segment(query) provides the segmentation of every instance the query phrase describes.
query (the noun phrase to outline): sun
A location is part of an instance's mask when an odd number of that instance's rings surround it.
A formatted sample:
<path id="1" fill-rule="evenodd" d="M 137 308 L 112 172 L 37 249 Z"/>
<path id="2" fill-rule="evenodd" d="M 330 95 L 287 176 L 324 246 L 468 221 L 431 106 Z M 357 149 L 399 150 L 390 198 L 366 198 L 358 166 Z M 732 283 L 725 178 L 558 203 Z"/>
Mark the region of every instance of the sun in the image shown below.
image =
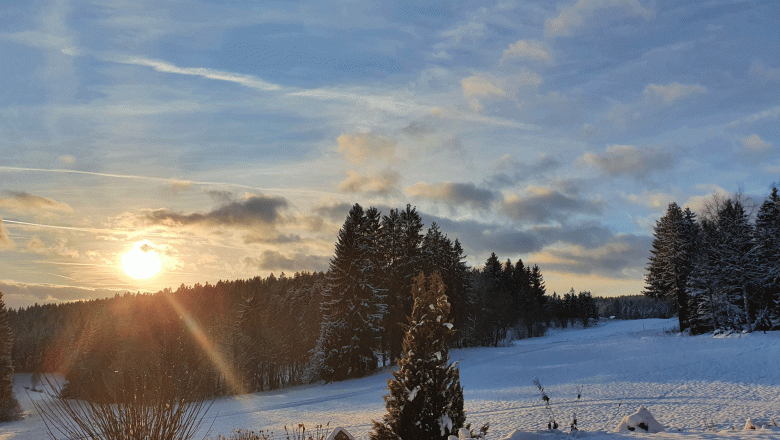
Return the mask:
<path id="1" fill-rule="evenodd" d="M 131 277 L 137 279 L 147 279 L 159 272 L 162 263 L 154 248 L 155 246 L 147 240 L 135 243 L 133 248 L 122 256 L 122 269 Z"/>

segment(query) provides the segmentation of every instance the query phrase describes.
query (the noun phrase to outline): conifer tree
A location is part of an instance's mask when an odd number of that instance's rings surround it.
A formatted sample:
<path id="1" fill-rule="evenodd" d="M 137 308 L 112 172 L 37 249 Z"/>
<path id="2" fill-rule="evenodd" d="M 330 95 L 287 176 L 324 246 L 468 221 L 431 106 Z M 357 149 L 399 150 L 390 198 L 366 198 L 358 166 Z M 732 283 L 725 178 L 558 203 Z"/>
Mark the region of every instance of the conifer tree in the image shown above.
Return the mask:
<path id="1" fill-rule="evenodd" d="M 656 222 L 651 252 L 650 262 L 645 280 L 647 285 L 645 295 L 655 298 L 662 298 L 666 299 L 675 306 L 678 316 L 680 330 L 684 330 L 688 323 L 688 302 L 686 286 L 694 262 L 697 231 L 694 214 L 686 208 L 685 212 L 675 203 L 671 203 L 668 207 L 666 214 Z"/>
<path id="2" fill-rule="evenodd" d="M 686 288 L 688 295 L 689 314 L 690 314 L 688 327 L 693 335 L 721 328 L 724 318 L 721 307 L 724 302 L 721 297 L 721 292 L 717 287 L 717 280 L 719 268 L 719 259 L 716 247 L 718 234 L 715 222 L 705 217 L 701 222 L 698 243 L 699 249 L 695 256 L 692 272 L 689 276 Z"/>
<path id="3" fill-rule="evenodd" d="M 752 226 L 748 220 L 748 216 L 741 201 L 737 200 L 727 199 L 717 214 L 718 239 L 717 246 L 717 251 L 719 258 L 719 275 L 717 281 L 728 303 L 727 314 L 729 327 L 735 329 L 746 326 L 748 331 L 752 331 L 753 324 L 751 317 L 752 304 L 751 277 L 755 272 L 755 257 L 752 251 Z"/>
<path id="4" fill-rule="evenodd" d="M 390 354 L 390 360 L 394 361 L 401 356 L 404 333 L 401 327 L 405 320 L 411 313 L 413 301 L 409 294 L 414 277 L 422 269 L 421 252 L 422 233 L 423 223 L 416 209 L 407 204 L 406 209 L 401 211 L 391 209 L 389 216 L 383 217 L 382 226 L 382 236 L 383 252 L 385 256 L 385 266 L 386 280 L 388 313 L 385 325 L 388 339 L 387 344 Z"/>
<path id="5" fill-rule="evenodd" d="M 13 393 L 13 365 L 11 354 L 13 344 L 11 330 L 8 317 L 8 312 L 2 299 L 2 294 L 0 291 L 0 421 L 8 421 L 17 419 L 21 414 L 21 408 Z"/>
<path id="6" fill-rule="evenodd" d="M 764 201 L 759 210 L 756 217 L 754 232 L 754 240 L 756 263 L 755 284 L 757 285 L 756 306 L 758 315 L 756 321 L 758 329 L 768 330 L 780 326 L 780 198 L 776 186 L 768 198 Z"/>
<path id="7" fill-rule="evenodd" d="M 366 278 L 367 271 L 365 262 L 367 251 L 365 237 L 365 214 L 360 204 L 355 204 L 350 211 L 344 224 L 339 233 L 334 256 L 330 263 L 324 295 L 323 318 L 320 337 L 315 352 L 320 369 L 321 378 L 327 381 L 336 381 L 363 375 L 377 367 L 377 360 L 373 351 L 376 334 L 375 328 L 380 318 L 376 312 L 373 291 Z"/>
<path id="8" fill-rule="evenodd" d="M 381 422 L 373 421 L 373 431 L 369 437 L 373 440 L 423 440 L 446 439 L 463 427 L 470 428 L 465 423 L 466 418 L 463 406 L 463 394 L 459 379 L 459 367 L 449 362 L 447 341 L 453 332 L 452 325 L 448 317 L 450 309 L 441 278 L 437 272 L 428 278 L 421 272 L 414 280 L 413 288 L 414 305 L 403 344 L 404 357 L 399 360 L 398 369 L 388 381 L 389 396 L 385 396 L 387 413 Z"/>

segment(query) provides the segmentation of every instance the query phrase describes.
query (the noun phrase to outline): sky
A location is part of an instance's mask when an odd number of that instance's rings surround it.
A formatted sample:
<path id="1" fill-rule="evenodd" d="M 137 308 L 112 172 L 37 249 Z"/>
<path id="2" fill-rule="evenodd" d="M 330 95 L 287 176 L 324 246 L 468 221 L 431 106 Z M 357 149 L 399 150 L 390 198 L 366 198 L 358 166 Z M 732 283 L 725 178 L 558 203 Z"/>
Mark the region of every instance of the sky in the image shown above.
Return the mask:
<path id="1" fill-rule="evenodd" d="M 549 293 L 587 290 L 602 296 L 640 294 L 655 224 L 672 201 L 698 212 L 713 195 L 740 192 L 760 203 L 780 179 L 780 3 L 773 0 L 680 2 L 676 0 L 457 1 L 147 1 L 14 1 L 0 13 L 0 275 L 0 291 L 9 307 L 112 296 L 117 292 L 153 292 L 167 287 L 327 269 L 339 228 L 352 204 L 378 207 L 382 213 L 411 204 L 422 216 L 426 230 L 434 221 L 449 238 L 461 241 L 470 266 L 481 266 L 490 255 L 540 265 Z M 123 255 L 135 248 L 154 251 L 161 259 L 161 271 L 146 280 L 134 280 L 121 267 Z"/>

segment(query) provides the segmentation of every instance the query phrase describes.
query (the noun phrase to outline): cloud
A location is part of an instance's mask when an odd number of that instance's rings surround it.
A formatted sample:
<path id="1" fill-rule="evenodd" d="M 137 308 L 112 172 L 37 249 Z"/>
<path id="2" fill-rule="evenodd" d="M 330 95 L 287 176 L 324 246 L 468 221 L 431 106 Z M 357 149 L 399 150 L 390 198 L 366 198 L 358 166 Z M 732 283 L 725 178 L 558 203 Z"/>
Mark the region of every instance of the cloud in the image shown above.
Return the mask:
<path id="1" fill-rule="evenodd" d="M 682 84 L 674 82 L 666 85 L 650 84 L 645 87 L 643 94 L 643 98 L 650 102 L 659 101 L 665 105 L 670 104 L 678 100 L 686 98 L 694 94 L 707 93 L 706 87 L 698 84 Z"/>
<path id="2" fill-rule="evenodd" d="M 190 181 L 175 179 L 170 179 L 166 186 L 168 190 L 169 190 L 175 194 L 192 190 L 194 184 Z"/>
<path id="3" fill-rule="evenodd" d="M 202 225 L 215 226 L 246 226 L 274 224 L 280 217 L 279 211 L 289 205 L 285 198 L 250 194 L 244 200 L 231 202 L 204 214 L 199 213 L 181 214 L 164 209 L 150 210 L 144 215 L 144 219 L 153 224 L 171 226 Z"/>
<path id="4" fill-rule="evenodd" d="M 40 215 L 50 215 L 56 213 L 73 213 L 73 209 L 66 203 L 43 197 L 30 194 L 26 192 L 3 190 L 0 194 L 5 197 L 0 197 L 0 209 L 5 209 L 13 212 Z"/>
<path id="5" fill-rule="evenodd" d="M 767 66 L 763 61 L 755 60 L 751 65 L 748 71 L 749 75 L 753 77 L 762 81 L 780 81 L 780 68 L 775 68 Z"/>
<path id="6" fill-rule="evenodd" d="M 762 154 L 770 152 L 772 148 L 772 143 L 763 140 L 758 134 L 753 134 L 745 138 L 743 138 L 741 142 L 745 152 L 752 154 Z"/>
<path id="7" fill-rule="evenodd" d="M 588 248 L 581 246 L 568 246 L 564 248 L 550 248 L 540 254 L 538 264 L 546 271 L 572 273 L 581 275 L 596 274 L 613 278 L 635 278 L 641 274 L 649 256 L 649 251 L 653 237 L 628 234 L 617 234 L 609 239 L 609 241 L 595 248 Z"/>
<path id="8" fill-rule="evenodd" d="M 762 122 L 766 120 L 771 120 L 780 118 L 780 106 L 775 106 L 765 110 L 755 113 L 749 115 L 730 122 L 726 127 L 733 128 L 738 127 L 744 125 L 749 125 L 754 124 L 758 122 Z"/>
<path id="9" fill-rule="evenodd" d="M 249 75 L 241 74 L 206 68 L 183 68 L 164 61 L 134 56 L 128 57 L 124 56 L 115 58 L 110 60 L 119 63 L 150 67 L 159 72 L 198 76 L 204 78 L 235 83 L 239 84 L 246 87 L 262 91 L 270 91 L 279 90 L 281 86 L 270 83 Z"/>
<path id="10" fill-rule="evenodd" d="M 57 255 L 72 258 L 80 258 L 80 252 L 72 247 L 65 238 L 57 238 L 55 244 L 50 247 L 45 244 L 38 236 L 32 236 L 25 246 L 28 252 L 31 252 L 44 255 Z"/>
<path id="11" fill-rule="evenodd" d="M 615 103 L 606 114 L 606 119 L 614 124 L 609 130 L 616 128 L 625 130 L 630 124 L 646 125 L 652 121 L 654 125 L 658 125 L 658 119 L 669 118 L 671 114 L 670 109 L 674 109 L 675 105 L 680 107 L 679 102 L 708 92 L 707 88 L 698 84 L 682 84 L 674 82 L 667 84 L 649 84 L 645 87 L 641 96 L 637 101 L 626 103 Z"/>
<path id="12" fill-rule="evenodd" d="M 3 224 L 2 218 L 0 218 L 0 250 L 6 250 L 13 249 L 15 246 Z"/>
<path id="13" fill-rule="evenodd" d="M 94 289 L 62 285 L 35 283 L 24 283 L 7 280 L 0 280 L 0 292 L 3 292 L 3 300 L 9 308 L 14 308 L 27 307 L 34 303 L 59 303 L 83 300 L 87 300 L 112 297 L 119 292 L 105 289 Z"/>
<path id="14" fill-rule="evenodd" d="M 392 171 L 384 171 L 373 177 L 366 176 L 350 170 L 347 178 L 338 185 L 338 189 L 344 192 L 351 193 L 361 193 L 369 195 L 379 195 L 386 196 L 392 194 L 398 193 L 397 185 L 400 177 L 398 172 Z"/>
<path id="15" fill-rule="evenodd" d="M 537 40 L 518 40 L 517 42 L 510 44 L 508 48 L 503 51 L 503 60 L 516 59 L 524 59 L 549 63 L 553 61 L 545 44 Z"/>
<path id="16" fill-rule="evenodd" d="M 228 191 L 209 190 L 205 192 L 215 201 L 227 204 L 233 200 L 233 192 Z"/>
<path id="17" fill-rule="evenodd" d="M 539 237 L 540 241 L 546 245 L 561 243 L 578 246 L 587 249 L 593 249 L 602 246 L 610 240 L 614 235 L 608 227 L 593 221 L 580 224 L 560 226 L 541 225 L 530 228 L 527 231 Z"/>
<path id="18" fill-rule="evenodd" d="M 627 175 L 638 180 L 646 180 L 652 172 L 667 170 L 674 164 L 673 156 L 658 149 L 640 149 L 632 145 L 613 145 L 608 147 L 603 154 L 599 154 L 590 152 L 586 153 L 580 158 L 580 162 L 597 168 L 605 174 L 615 177 Z"/>
<path id="19" fill-rule="evenodd" d="M 279 252 L 267 250 L 262 252 L 260 256 L 256 257 L 245 257 L 243 260 L 244 265 L 253 268 L 270 271 L 275 270 L 292 272 L 301 271 L 324 271 L 328 269 L 330 257 L 323 256 L 309 255 L 301 253 L 294 253 L 287 256 Z"/>
<path id="20" fill-rule="evenodd" d="M 352 134 L 342 134 L 337 139 L 339 151 L 344 153 L 347 159 L 351 162 L 358 164 L 364 163 L 368 160 L 381 158 L 389 161 L 395 159 L 395 150 L 397 142 L 380 135 L 372 133 L 354 133 Z"/>
<path id="21" fill-rule="evenodd" d="M 589 22 L 602 24 L 606 22 L 616 21 L 625 18 L 642 18 L 649 21 L 654 15 L 654 10 L 643 7 L 638 0 L 579 0 L 572 5 L 560 8 L 558 16 L 545 20 L 545 35 L 552 37 L 573 35 L 577 31 L 588 26 Z"/>
<path id="22" fill-rule="evenodd" d="M 334 221 L 343 222 L 348 214 L 353 205 L 349 203 L 334 203 L 336 204 L 325 205 L 317 207 L 313 210 L 316 215 L 320 217 L 324 217 Z"/>
<path id="23" fill-rule="evenodd" d="M 243 243 L 246 244 L 258 243 L 275 244 L 287 244 L 301 242 L 302 240 L 301 236 L 297 235 L 283 234 L 266 234 L 254 232 L 243 236 Z"/>
<path id="24" fill-rule="evenodd" d="M 532 92 L 544 82 L 542 77 L 538 74 L 528 69 L 522 67 L 515 70 L 515 75 L 504 77 L 500 77 L 488 74 L 473 75 L 461 80 L 461 86 L 463 95 L 466 100 L 474 111 L 480 111 L 484 109 L 482 102 L 487 100 L 500 101 L 516 97 L 524 92 Z"/>
<path id="25" fill-rule="evenodd" d="M 494 78 L 486 78 L 478 76 L 471 76 L 461 80 L 461 84 L 463 95 L 470 104 L 473 109 L 478 111 L 484 109 L 480 102 L 480 98 L 493 97 L 505 98 L 507 96 L 505 80 Z"/>
<path id="26" fill-rule="evenodd" d="M 497 173 L 485 180 L 487 184 L 492 187 L 508 187 L 527 180 L 531 177 L 558 168 L 561 164 L 556 160 L 549 156 L 544 155 L 537 163 L 529 165 L 521 162 L 515 157 L 511 155 L 504 155 L 496 164 Z"/>
<path id="27" fill-rule="evenodd" d="M 553 220 L 563 223 L 571 216 L 575 214 L 599 214 L 602 210 L 600 204 L 576 198 L 548 188 L 532 187 L 527 190 L 531 194 L 523 198 L 517 195 L 508 195 L 502 203 L 502 210 L 505 215 L 515 220 L 536 223 L 543 223 Z"/>
<path id="28" fill-rule="evenodd" d="M 46 247 L 43 241 L 37 236 L 33 236 L 28 242 L 26 246 L 27 250 L 33 252 L 42 254 L 46 252 Z"/>
<path id="29" fill-rule="evenodd" d="M 661 191 L 645 191 L 641 194 L 633 194 L 624 195 L 623 199 L 632 203 L 648 207 L 652 209 L 665 211 L 670 203 L 674 202 L 677 200 L 675 196 Z"/>
<path id="30" fill-rule="evenodd" d="M 598 255 L 600 250 L 611 243 L 626 241 L 625 237 L 615 234 L 607 227 L 595 221 L 569 225 L 541 225 L 521 229 L 507 225 L 482 223 L 474 220 L 455 220 L 421 213 L 424 222 L 429 223 L 435 221 L 447 235 L 453 239 L 458 238 L 470 255 L 486 255 L 494 251 L 500 256 L 510 256 L 514 258 L 521 255 L 527 255 L 546 252 L 553 249 L 564 250 L 574 247 L 584 255 L 582 264 L 587 264 L 589 252 L 593 251 L 594 255 Z M 641 252 L 649 252 L 649 245 L 640 249 Z M 470 263 L 478 265 L 484 261 L 473 261 Z"/>
<path id="31" fill-rule="evenodd" d="M 432 184 L 428 184 L 423 182 L 419 182 L 411 187 L 406 188 L 405 192 L 412 197 L 424 198 L 436 202 L 459 206 L 467 205 L 473 208 L 486 210 L 490 207 L 490 203 L 498 197 L 498 194 L 493 191 L 478 187 L 472 183 L 456 183 L 448 182 Z"/>
<path id="32" fill-rule="evenodd" d="M 702 214 L 706 211 L 708 205 L 712 203 L 714 199 L 724 200 L 733 194 L 716 184 L 696 184 L 696 189 L 704 192 L 704 194 L 692 196 L 685 202 L 679 205 L 682 207 L 688 207 L 694 212 Z"/>
<path id="33" fill-rule="evenodd" d="M 541 249 L 544 244 L 540 236 L 532 232 L 497 224 L 488 224 L 473 220 L 454 220 L 449 218 L 430 215 L 420 212 L 421 217 L 426 225 L 434 222 L 453 240 L 458 238 L 464 247 L 468 248 L 470 253 L 479 253 L 494 252 L 507 254 L 508 253 L 514 254 L 535 252 Z"/>

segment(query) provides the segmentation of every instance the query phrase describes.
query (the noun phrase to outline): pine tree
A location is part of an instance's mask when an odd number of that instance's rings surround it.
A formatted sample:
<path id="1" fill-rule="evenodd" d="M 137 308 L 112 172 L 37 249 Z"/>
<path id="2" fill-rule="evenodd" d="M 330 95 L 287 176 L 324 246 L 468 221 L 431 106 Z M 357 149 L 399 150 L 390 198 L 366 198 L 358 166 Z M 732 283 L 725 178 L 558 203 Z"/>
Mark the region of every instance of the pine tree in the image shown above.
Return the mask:
<path id="1" fill-rule="evenodd" d="M 413 289 L 414 305 L 403 343 L 404 356 L 399 360 L 398 369 L 388 381 L 389 396 L 385 396 L 387 413 L 381 422 L 373 421 L 373 431 L 369 437 L 373 440 L 414 440 L 445 439 L 464 427 L 466 418 L 463 406 L 463 394 L 459 378 L 459 367 L 449 362 L 448 348 L 446 342 L 453 333 L 452 324 L 448 318 L 450 307 L 445 294 L 445 287 L 438 272 L 427 278 L 422 271 L 414 280 Z"/>
<path id="2" fill-rule="evenodd" d="M 13 341 L 8 316 L 8 312 L 2 299 L 2 294 L 0 291 L 0 421 L 8 421 L 18 419 L 21 414 L 21 408 L 13 393 L 13 364 L 11 356 Z"/>
<path id="3" fill-rule="evenodd" d="M 360 204 L 355 204 L 350 211 L 344 224 L 339 233 L 334 255 L 327 276 L 322 313 L 323 319 L 319 341 L 314 353 L 321 368 L 320 377 L 327 381 L 336 381 L 363 375 L 377 367 L 377 361 L 373 349 L 375 345 L 376 325 L 380 317 L 376 312 L 373 289 L 367 284 L 365 225 L 366 217 Z"/>

